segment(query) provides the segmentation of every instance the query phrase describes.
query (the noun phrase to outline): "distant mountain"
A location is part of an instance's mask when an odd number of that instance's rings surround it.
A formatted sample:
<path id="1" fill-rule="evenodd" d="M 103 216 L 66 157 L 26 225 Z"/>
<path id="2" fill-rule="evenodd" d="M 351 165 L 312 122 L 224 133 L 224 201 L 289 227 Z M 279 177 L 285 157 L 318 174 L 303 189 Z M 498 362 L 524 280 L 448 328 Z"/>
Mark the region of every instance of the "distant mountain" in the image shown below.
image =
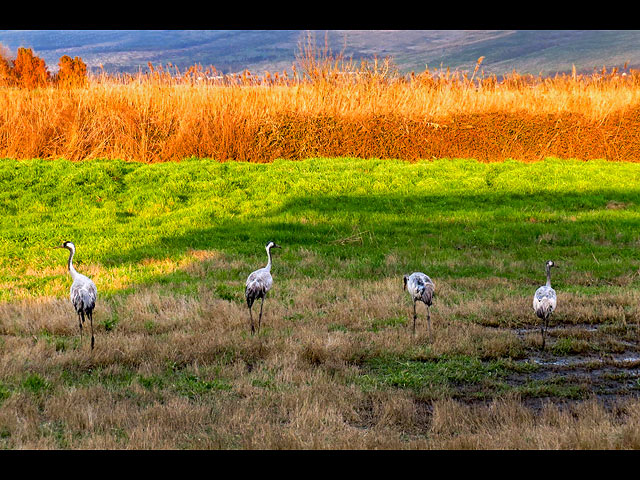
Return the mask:
<path id="1" fill-rule="evenodd" d="M 570 71 L 573 64 L 581 73 L 612 66 L 622 67 L 627 60 L 632 68 L 640 68 L 640 30 L 481 30 L 473 31 L 451 30 L 332 30 L 311 32 L 320 50 L 326 42 L 334 54 L 341 53 L 355 59 L 390 56 L 401 72 L 424 71 L 426 64 L 431 69 L 441 67 L 471 71 L 480 55 L 485 57 L 482 67 L 486 73 L 502 74 L 512 71 L 545 75 Z M 220 71 L 227 73 L 248 69 L 252 72 L 291 70 L 301 43 L 305 41 L 308 32 L 302 30 L 0 30 L 0 41 L 13 55 L 20 46 L 33 48 L 35 54 L 43 58 L 52 71 L 56 71 L 59 58 L 63 55 L 80 56 L 92 70 L 102 65 L 109 72 L 133 72 L 147 69 L 147 63 L 164 66 L 170 63 L 184 69 L 197 63 L 204 66 L 213 65 Z"/>

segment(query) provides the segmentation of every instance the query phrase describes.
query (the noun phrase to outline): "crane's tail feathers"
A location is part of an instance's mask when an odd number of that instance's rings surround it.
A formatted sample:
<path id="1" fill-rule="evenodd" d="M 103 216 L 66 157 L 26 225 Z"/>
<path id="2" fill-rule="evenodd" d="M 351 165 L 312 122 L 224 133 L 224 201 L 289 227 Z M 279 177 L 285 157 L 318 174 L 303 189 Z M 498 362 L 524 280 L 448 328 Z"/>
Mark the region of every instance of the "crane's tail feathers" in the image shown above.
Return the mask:
<path id="1" fill-rule="evenodd" d="M 537 306 L 535 312 L 539 318 L 547 318 L 553 313 L 554 307 L 553 302 L 546 298 L 543 298 Z"/>
<path id="2" fill-rule="evenodd" d="M 432 304 L 434 292 L 434 286 L 431 284 L 426 284 L 422 294 L 422 299 L 425 304 L 429 306 L 433 305 Z"/>
<path id="3" fill-rule="evenodd" d="M 255 297 L 248 292 L 245 292 L 247 305 L 248 305 L 248 308 L 251 308 L 255 300 Z"/>
<path id="4" fill-rule="evenodd" d="M 260 298 L 260 291 L 254 288 L 251 288 L 247 287 L 245 291 L 245 295 L 248 307 L 251 308 L 256 299 Z"/>

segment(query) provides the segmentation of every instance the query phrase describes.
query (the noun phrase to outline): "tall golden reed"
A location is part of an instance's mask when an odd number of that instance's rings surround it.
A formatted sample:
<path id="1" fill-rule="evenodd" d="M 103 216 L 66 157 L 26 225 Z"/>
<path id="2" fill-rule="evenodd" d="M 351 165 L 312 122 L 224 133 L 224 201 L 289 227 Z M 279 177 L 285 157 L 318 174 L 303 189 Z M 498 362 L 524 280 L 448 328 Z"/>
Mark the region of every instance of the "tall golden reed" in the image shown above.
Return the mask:
<path id="1" fill-rule="evenodd" d="M 389 59 L 359 62 L 304 49 L 292 71 L 222 75 L 212 67 L 205 69 L 197 65 L 183 72 L 169 64 L 166 68 L 149 66 L 149 71 L 135 75 L 91 75 L 85 87 L 66 89 L 51 87 L 29 90 L 0 86 L 0 157 L 16 158 L 119 159 L 148 162 L 173 161 L 192 156 L 265 162 L 280 158 L 298 159 L 314 156 L 345 156 L 414 159 L 440 157 L 472 157 L 486 162 L 511 158 L 534 160 L 548 156 L 636 160 L 634 152 L 640 151 L 640 72 L 625 68 L 597 71 L 590 75 L 565 74 L 547 78 L 519 74 L 515 71 L 501 79 L 483 74 L 481 56 L 470 78 L 467 73 L 438 70 L 400 75 Z"/>

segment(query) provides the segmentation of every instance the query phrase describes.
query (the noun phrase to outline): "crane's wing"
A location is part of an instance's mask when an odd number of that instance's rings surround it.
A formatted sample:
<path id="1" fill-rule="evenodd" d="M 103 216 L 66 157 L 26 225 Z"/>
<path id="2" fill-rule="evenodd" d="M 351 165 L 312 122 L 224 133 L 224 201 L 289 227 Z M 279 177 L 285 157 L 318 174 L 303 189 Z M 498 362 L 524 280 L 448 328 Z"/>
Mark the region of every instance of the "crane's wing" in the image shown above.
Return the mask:
<path id="1" fill-rule="evenodd" d="M 267 270 L 261 269 L 251 273 L 247 279 L 246 283 L 245 294 L 248 301 L 262 296 L 271 288 L 273 280 L 271 275 Z"/>
<path id="2" fill-rule="evenodd" d="M 80 278 L 73 283 L 70 290 L 70 299 L 76 311 L 91 311 L 94 309 L 97 297 L 97 289 L 94 283 L 86 277 Z"/>
<path id="3" fill-rule="evenodd" d="M 422 290 L 422 301 L 429 306 L 431 306 L 433 298 L 433 296 L 435 288 L 433 282 L 426 282 Z"/>
<path id="4" fill-rule="evenodd" d="M 426 304 L 430 306 L 432 303 L 435 287 L 433 282 L 428 275 L 421 272 L 414 272 L 409 278 L 408 284 L 410 286 L 415 298 L 418 298 Z"/>
<path id="5" fill-rule="evenodd" d="M 543 318 L 551 314 L 555 310 L 557 302 L 557 298 L 555 290 L 553 288 L 546 286 L 542 286 L 535 292 L 533 300 L 533 307 L 534 311 L 538 317 Z"/>

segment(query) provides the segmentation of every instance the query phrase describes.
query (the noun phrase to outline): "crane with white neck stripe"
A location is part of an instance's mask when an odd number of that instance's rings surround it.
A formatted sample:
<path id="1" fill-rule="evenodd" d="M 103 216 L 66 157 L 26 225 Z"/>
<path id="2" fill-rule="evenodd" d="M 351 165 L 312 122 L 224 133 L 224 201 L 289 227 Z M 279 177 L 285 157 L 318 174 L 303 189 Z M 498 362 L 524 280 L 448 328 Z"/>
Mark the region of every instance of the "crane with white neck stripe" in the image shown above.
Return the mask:
<path id="1" fill-rule="evenodd" d="M 258 332 L 260 330 L 264 299 L 265 299 L 267 292 L 272 288 L 273 280 L 270 272 L 272 263 L 271 248 L 282 248 L 273 241 L 269 241 L 265 246 L 268 258 L 268 262 L 266 266 L 251 273 L 248 277 L 245 284 L 245 296 L 249 310 L 250 318 L 250 327 L 252 336 L 255 332 L 255 329 L 252 314 L 252 304 L 260 297 L 261 301 L 258 323 Z"/>
<path id="2" fill-rule="evenodd" d="M 54 248 L 64 248 L 69 250 L 68 266 L 73 282 L 70 288 L 70 299 L 78 316 L 79 325 L 81 337 L 82 337 L 83 324 L 85 320 L 85 316 L 89 319 L 91 326 L 91 348 L 93 351 L 94 345 L 94 335 L 92 315 L 94 310 L 97 297 L 97 288 L 93 281 L 86 276 L 77 272 L 74 267 L 72 262 L 76 249 L 75 245 L 69 241 L 65 241 L 61 246 L 51 247 Z"/>

